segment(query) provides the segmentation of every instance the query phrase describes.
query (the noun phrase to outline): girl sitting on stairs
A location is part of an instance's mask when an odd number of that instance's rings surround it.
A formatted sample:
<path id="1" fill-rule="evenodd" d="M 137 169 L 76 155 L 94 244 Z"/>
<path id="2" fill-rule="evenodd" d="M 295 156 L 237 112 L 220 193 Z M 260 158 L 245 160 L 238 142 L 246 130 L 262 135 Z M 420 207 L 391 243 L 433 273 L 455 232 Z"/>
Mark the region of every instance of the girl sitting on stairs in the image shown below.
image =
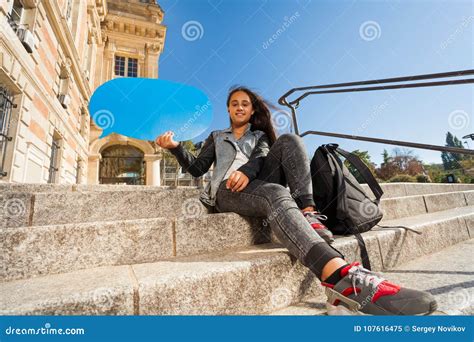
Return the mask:
<path id="1" fill-rule="evenodd" d="M 275 108 L 253 91 L 244 87 L 237 87 L 230 90 L 226 101 L 231 126 L 226 129 L 213 131 L 205 141 L 197 157 L 185 149 L 180 143 L 173 140 L 174 132 L 168 131 L 156 138 L 156 143 L 161 147 L 167 149 L 175 156 L 183 169 L 195 177 L 203 176 L 215 162 L 211 180 L 199 198 L 203 204 L 220 212 L 233 212 L 245 216 L 264 218 L 280 241 L 290 252 L 316 275 L 326 289 L 328 300 L 326 304 L 329 315 L 428 315 L 438 308 L 434 297 L 427 292 L 401 287 L 364 268 L 358 262 L 348 264 L 341 253 L 330 245 L 334 240 L 332 234 L 321 221 L 326 218 L 317 212 L 313 198 L 310 165 L 302 139 L 296 134 L 284 134 L 276 138 L 269 108 Z"/>

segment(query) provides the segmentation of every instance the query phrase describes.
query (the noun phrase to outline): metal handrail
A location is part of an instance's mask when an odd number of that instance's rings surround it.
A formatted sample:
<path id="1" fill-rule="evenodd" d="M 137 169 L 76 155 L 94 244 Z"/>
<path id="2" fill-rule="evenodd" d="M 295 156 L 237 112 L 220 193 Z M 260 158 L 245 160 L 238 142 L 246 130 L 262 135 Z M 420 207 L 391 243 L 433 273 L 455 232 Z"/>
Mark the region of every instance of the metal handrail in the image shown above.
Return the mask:
<path id="1" fill-rule="evenodd" d="M 474 83 L 474 78 L 467 78 L 454 80 L 442 81 L 407 83 L 392 85 L 388 85 L 339 89 L 331 89 L 333 88 L 352 87 L 352 86 L 407 82 L 443 78 L 457 77 L 470 75 L 474 75 L 474 69 L 458 71 L 410 76 L 351 82 L 322 85 L 292 88 L 278 99 L 278 103 L 290 108 L 292 114 L 293 126 L 294 132 L 302 137 L 309 134 L 337 137 L 341 138 L 396 145 L 410 147 L 464 154 L 474 155 L 474 150 L 459 148 L 425 144 L 410 142 L 359 136 L 335 133 L 316 131 L 309 131 L 299 134 L 296 112 L 301 100 L 310 95 L 336 93 L 355 92 L 409 88 L 440 86 L 465 84 Z M 292 94 L 300 91 L 306 91 L 301 95 L 290 102 L 287 98 Z M 331 90 L 313 91 L 316 89 L 329 89 Z"/>
<path id="2" fill-rule="evenodd" d="M 474 154 L 474 150 L 453 147 L 425 144 L 410 142 L 394 140 L 382 139 L 367 137 L 351 135 L 335 133 L 316 131 L 307 131 L 300 135 L 302 137 L 306 135 L 311 134 L 341 138 L 346 139 L 359 140 L 378 143 L 383 143 L 393 145 L 403 146 L 417 148 L 439 151 L 439 148 L 443 148 L 443 151 L 454 153 L 465 154 Z"/>

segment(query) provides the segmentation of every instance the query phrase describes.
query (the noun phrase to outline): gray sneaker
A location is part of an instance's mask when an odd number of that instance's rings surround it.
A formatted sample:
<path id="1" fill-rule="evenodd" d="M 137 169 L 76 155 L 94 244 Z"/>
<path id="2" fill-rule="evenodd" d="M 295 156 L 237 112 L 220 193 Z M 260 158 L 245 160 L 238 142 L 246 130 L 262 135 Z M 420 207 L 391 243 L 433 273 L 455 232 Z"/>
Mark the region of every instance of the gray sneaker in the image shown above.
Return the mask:
<path id="1" fill-rule="evenodd" d="M 333 243 L 334 242 L 334 238 L 332 232 L 320 221 L 322 220 L 326 220 L 328 216 L 324 215 L 323 215 L 316 211 L 304 211 L 303 214 L 311 225 L 312 227 L 319 235 L 321 237 L 329 244 Z"/>
<path id="2" fill-rule="evenodd" d="M 434 312 L 437 308 L 437 304 L 435 298 L 428 292 L 404 288 L 389 282 L 379 275 L 364 268 L 357 261 L 347 266 L 341 270 L 342 279 L 334 285 L 322 282 L 326 289 L 326 294 L 328 298 L 326 305 L 328 315 L 428 315 Z"/>

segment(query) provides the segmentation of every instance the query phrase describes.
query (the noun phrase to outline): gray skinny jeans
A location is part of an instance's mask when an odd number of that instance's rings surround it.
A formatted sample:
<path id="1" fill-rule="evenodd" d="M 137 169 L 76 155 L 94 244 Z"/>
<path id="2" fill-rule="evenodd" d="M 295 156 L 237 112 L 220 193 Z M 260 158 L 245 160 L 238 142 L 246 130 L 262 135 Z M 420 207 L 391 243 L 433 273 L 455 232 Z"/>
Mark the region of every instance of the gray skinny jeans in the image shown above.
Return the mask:
<path id="1" fill-rule="evenodd" d="M 245 189 L 240 192 L 233 192 L 226 188 L 227 179 L 221 182 L 216 195 L 216 211 L 221 212 L 234 212 L 243 216 L 262 217 L 285 247 L 320 279 L 322 270 L 328 261 L 336 257 L 345 258 L 342 254 L 323 240 L 311 226 L 300 210 L 308 206 L 315 206 L 312 194 L 312 184 L 310 170 L 310 165 L 302 138 L 295 134 L 282 134 L 271 147 L 260 172 L 256 179 L 250 182 Z"/>

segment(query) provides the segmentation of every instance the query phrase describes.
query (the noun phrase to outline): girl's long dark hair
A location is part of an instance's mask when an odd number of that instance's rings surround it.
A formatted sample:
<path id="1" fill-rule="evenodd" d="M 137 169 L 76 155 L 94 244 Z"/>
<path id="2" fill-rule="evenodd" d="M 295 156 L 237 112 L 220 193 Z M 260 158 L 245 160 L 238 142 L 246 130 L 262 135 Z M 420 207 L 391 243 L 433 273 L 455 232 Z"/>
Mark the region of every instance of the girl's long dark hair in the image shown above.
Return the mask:
<path id="1" fill-rule="evenodd" d="M 251 101 L 254 111 L 254 113 L 251 117 L 249 121 L 252 125 L 251 131 L 260 130 L 265 132 L 270 142 L 271 147 L 276 140 L 276 136 L 272 121 L 271 115 L 270 108 L 277 109 L 275 106 L 268 102 L 255 92 L 246 87 L 242 86 L 233 86 L 229 91 L 226 103 L 228 108 L 229 106 L 231 97 L 234 93 L 238 91 L 242 91 L 246 93 L 249 97 Z"/>

